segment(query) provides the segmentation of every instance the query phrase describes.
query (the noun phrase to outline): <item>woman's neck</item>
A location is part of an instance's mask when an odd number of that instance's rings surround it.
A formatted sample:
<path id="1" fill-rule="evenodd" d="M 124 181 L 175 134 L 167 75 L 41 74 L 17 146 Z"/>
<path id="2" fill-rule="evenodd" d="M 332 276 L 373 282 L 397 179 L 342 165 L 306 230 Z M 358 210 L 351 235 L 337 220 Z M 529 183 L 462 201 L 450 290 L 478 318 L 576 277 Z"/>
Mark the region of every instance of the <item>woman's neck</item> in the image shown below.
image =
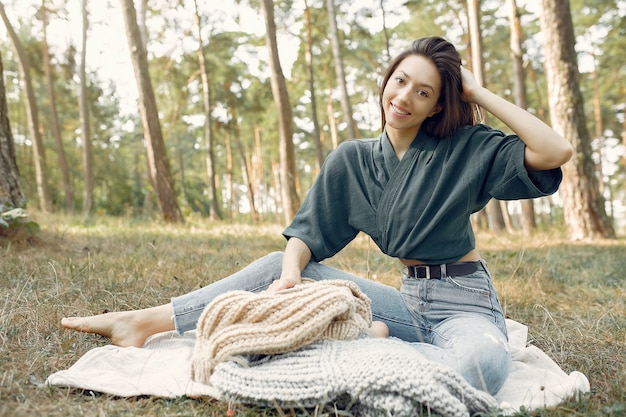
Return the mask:
<path id="1" fill-rule="evenodd" d="M 398 159 L 401 160 L 415 138 L 419 129 L 415 130 L 411 129 L 410 131 L 406 130 L 398 130 L 391 128 L 387 128 L 386 131 L 390 142 L 393 148 Z"/>

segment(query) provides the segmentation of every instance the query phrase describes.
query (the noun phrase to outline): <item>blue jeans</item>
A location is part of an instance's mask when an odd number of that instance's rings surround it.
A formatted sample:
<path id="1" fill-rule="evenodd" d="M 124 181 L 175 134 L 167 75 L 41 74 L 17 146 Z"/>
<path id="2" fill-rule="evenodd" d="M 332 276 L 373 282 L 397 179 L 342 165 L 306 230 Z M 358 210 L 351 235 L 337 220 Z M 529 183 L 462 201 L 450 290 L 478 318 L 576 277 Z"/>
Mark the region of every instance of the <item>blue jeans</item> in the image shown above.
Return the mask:
<path id="1" fill-rule="evenodd" d="M 474 387 L 495 394 L 502 386 L 508 375 L 511 363 L 504 317 L 486 265 L 481 260 L 482 268 L 469 275 L 461 276 L 445 276 L 440 279 L 419 279 L 403 277 L 400 291 L 393 287 L 361 278 L 316 262 L 310 262 L 301 275 L 315 280 L 338 279 L 354 281 L 371 300 L 373 319 L 384 322 L 389 328 L 390 336 L 409 342 L 427 358 L 451 367 L 459 372 Z M 172 298 L 175 326 L 179 333 L 194 329 L 205 306 L 217 296 L 231 290 L 263 291 L 280 276 L 283 252 L 274 252 L 256 261 L 232 275 L 202 288 L 179 297 Z"/>

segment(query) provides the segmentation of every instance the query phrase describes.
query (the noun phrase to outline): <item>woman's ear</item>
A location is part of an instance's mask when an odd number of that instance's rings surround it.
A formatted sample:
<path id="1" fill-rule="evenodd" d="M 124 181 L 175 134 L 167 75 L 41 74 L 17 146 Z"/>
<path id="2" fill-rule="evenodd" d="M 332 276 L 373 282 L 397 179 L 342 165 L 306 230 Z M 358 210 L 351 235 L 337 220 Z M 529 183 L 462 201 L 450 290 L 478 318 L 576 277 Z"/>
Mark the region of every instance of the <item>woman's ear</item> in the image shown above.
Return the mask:
<path id="1" fill-rule="evenodd" d="M 441 104 L 437 104 L 432 110 L 429 114 L 428 117 L 431 117 L 437 114 L 442 111 L 443 106 Z"/>

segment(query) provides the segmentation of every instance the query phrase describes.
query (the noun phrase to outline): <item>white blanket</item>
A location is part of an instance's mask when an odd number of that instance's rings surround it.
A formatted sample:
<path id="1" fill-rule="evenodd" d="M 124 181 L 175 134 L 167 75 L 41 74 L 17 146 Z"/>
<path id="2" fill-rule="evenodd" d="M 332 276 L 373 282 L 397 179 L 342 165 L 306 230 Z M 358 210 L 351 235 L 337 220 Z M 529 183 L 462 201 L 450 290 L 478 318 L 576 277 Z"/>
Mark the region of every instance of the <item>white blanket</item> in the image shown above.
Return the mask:
<path id="1" fill-rule="evenodd" d="M 88 352 L 67 370 L 58 371 L 47 378 L 46 383 L 51 386 L 70 387 L 125 397 L 147 395 L 171 398 L 182 396 L 196 397 L 205 396 L 219 398 L 219 393 L 214 387 L 197 383 L 191 380 L 191 358 L 195 342 L 195 333 L 189 332 L 182 337 L 172 331 L 153 336 L 147 340 L 143 348 L 121 348 L 110 345 L 96 348 Z M 507 320 L 513 363 L 511 373 L 504 386 L 495 397 L 506 414 L 513 414 L 523 406 L 527 409 L 533 409 L 554 406 L 566 399 L 590 391 L 589 380 L 580 372 L 565 373 L 551 358 L 535 346 L 527 346 L 527 327 L 514 321 Z"/>

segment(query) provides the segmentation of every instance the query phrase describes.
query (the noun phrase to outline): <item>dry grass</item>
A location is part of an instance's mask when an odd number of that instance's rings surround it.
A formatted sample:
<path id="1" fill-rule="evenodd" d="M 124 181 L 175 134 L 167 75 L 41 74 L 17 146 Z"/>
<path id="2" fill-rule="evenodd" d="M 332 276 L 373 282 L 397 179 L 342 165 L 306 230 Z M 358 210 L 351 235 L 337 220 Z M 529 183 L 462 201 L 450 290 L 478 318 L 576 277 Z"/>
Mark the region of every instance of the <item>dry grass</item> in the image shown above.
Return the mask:
<path id="1" fill-rule="evenodd" d="M 206 400 L 138 398 L 118 399 L 103 395 L 85 394 L 70 390 L 36 387 L 51 373 L 68 367 L 89 349 L 108 343 L 103 338 L 61 330 L 59 323 L 61 316 L 152 306 L 229 274 L 270 251 L 283 249 L 281 227 L 213 224 L 191 218 L 184 227 L 117 219 L 100 219 L 90 224 L 82 224 L 78 218 L 57 216 L 36 217 L 42 228 L 37 241 L 14 243 L 0 239 L 0 416 L 225 416 L 229 405 Z M 519 415 L 556 416 L 626 416 L 626 313 L 624 304 L 626 285 L 626 244 L 624 240 L 571 243 L 553 234 L 542 234 L 533 237 L 478 235 L 479 246 L 490 265 L 507 316 L 528 325 L 533 342 L 551 355 L 566 371 L 579 370 L 590 378 L 593 387 L 590 395 L 557 408 Z M 361 237 L 328 263 L 394 286 L 398 284 L 398 264 L 382 255 L 368 239 Z M 279 411 L 236 407 L 236 416 L 281 415 Z M 291 415 L 341 415 L 332 411 L 318 412 L 285 413 Z"/>

